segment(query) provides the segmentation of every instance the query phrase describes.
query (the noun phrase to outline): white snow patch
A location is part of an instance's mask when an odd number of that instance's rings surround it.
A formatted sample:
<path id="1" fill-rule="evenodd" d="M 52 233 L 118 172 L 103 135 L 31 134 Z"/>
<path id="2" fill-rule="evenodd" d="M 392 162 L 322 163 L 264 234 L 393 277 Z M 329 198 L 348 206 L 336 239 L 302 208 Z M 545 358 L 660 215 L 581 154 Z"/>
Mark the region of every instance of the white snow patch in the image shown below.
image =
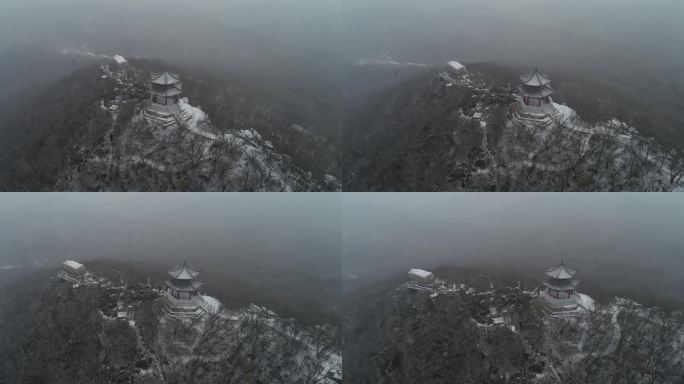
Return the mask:
<path id="1" fill-rule="evenodd" d="M 358 61 L 358 66 L 380 66 L 403 67 L 430 67 L 431 65 L 425 63 L 415 62 L 400 62 L 393 59 L 389 54 L 385 53 L 379 58 L 363 58 Z"/>
<path id="2" fill-rule="evenodd" d="M 563 104 L 559 104 L 554 102 L 553 105 L 556 110 L 560 115 L 562 121 L 566 121 L 570 122 L 574 120 L 577 116 L 577 113 L 571 108 Z"/>
<path id="3" fill-rule="evenodd" d="M 222 306 L 221 302 L 217 299 L 213 297 L 205 295 L 202 295 L 203 303 L 203 308 L 208 312 L 211 314 L 218 314 L 221 310 Z"/>
<path id="4" fill-rule="evenodd" d="M 84 268 L 83 264 L 77 262 L 72 260 L 65 260 L 63 263 L 63 265 L 77 270 L 77 269 Z"/>
<path id="5" fill-rule="evenodd" d="M 127 61 L 123 56 L 119 55 L 114 55 L 112 58 L 114 62 L 115 62 L 120 65 L 123 65 L 127 63 Z"/>
<path id="6" fill-rule="evenodd" d="M 203 121 L 207 119 L 206 113 L 199 108 L 193 106 L 189 104 L 187 98 L 182 98 L 178 103 L 178 105 L 182 112 L 183 112 L 190 116 L 187 122 L 188 128 L 189 129 L 194 132 L 211 139 L 216 141 L 217 136 L 207 132 L 201 131 L 203 133 L 198 133 L 198 123 Z"/>
<path id="7" fill-rule="evenodd" d="M 594 311 L 595 309 L 595 302 L 590 296 L 583 294 L 580 293 L 576 296 L 578 296 L 578 304 L 583 308 L 586 310 L 590 311 Z"/>

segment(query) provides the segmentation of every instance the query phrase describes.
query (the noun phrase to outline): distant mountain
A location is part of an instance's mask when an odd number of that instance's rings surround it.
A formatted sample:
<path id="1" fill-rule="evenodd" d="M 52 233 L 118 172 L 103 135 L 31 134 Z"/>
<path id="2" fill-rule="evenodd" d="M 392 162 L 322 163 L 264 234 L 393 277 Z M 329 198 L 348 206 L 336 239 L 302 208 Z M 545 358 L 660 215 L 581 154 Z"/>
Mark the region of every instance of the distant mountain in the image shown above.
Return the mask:
<path id="1" fill-rule="evenodd" d="M 557 94 L 559 101 L 553 103 L 553 112 L 543 119 L 529 119 L 521 115 L 517 107 L 516 72 L 499 66 L 479 64 L 468 67 L 468 72 L 455 74 L 447 70 L 429 70 L 375 95 L 368 104 L 354 113 L 344 125 L 344 189 L 379 191 L 667 191 L 681 189 L 680 182 L 684 173 L 684 153 L 664 147 L 651 138 L 644 137 L 637 129 L 615 117 L 620 115 L 612 102 L 601 101 L 587 89 L 581 92 L 573 89 L 579 112 L 560 102 L 562 95 Z"/>
<path id="2" fill-rule="evenodd" d="M 276 103 L 263 101 L 238 85 L 195 70 L 182 69 L 185 95 L 191 100 L 184 103 L 186 119 L 162 130 L 143 116 L 144 104 L 148 98 L 147 87 L 150 73 L 166 65 L 143 60 L 130 60 L 124 72 L 113 74 L 95 65 L 78 70 L 48 86 L 36 87 L 25 97 L 14 100 L 6 106 L 12 113 L 0 123 L 5 140 L 0 148 L 1 161 L 0 180 L 4 190 L 78 191 L 234 191 L 338 190 L 335 151 L 329 141 L 291 121 Z M 95 56 L 103 64 L 109 65 L 108 60 Z"/>
<path id="3" fill-rule="evenodd" d="M 549 317 L 540 303 L 535 289 L 531 291 L 514 287 L 484 287 L 477 289 L 465 284 L 437 279 L 435 283 L 407 282 L 371 296 L 350 301 L 345 322 L 346 347 L 344 355 L 345 378 L 355 383 L 577 383 L 589 384 L 612 383 L 653 383 L 670 384 L 679 383 L 684 374 L 684 311 L 669 312 L 656 308 L 647 308 L 629 300 L 616 298 L 607 303 L 594 303 L 588 296 L 582 296 L 580 317 Z"/>

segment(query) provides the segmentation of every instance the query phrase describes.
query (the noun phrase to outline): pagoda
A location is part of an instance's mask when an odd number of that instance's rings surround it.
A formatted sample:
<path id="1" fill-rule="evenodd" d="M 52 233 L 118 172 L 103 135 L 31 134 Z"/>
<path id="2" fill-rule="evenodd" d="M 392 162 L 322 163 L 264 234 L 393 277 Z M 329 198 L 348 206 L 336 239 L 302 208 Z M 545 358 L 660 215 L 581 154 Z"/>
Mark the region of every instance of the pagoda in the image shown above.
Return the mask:
<path id="1" fill-rule="evenodd" d="M 579 281 L 574 278 L 577 271 L 568 267 L 561 261 L 560 265 L 549 269 L 545 273 L 548 279 L 543 283 L 544 289 L 540 295 L 545 307 L 552 316 L 573 316 L 579 314 L 580 310 L 579 305 L 579 299 L 576 290 Z"/>
<path id="2" fill-rule="evenodd" d="M 166 289 L 165 296 L 167 309 L 170 315 L 177 317 L 196 317 L 203 315 L 203 299 L 199 292 L 200 287 L 204 284 L 198 278 L 199 272 L 188 266 L 184 261 L 183 264 L 168 271 L 171 278 L 166 281 Z"/>
<path id="3" fill-rule="evenodd" d="M 172 74 L 167 71 L 157 73 L 151 73 L 151 101 L 159 106 L 169 106 L 177 104 L 180 99 L 180 95 L 182 94 L 182 83 L 180 80 L 180 76 L 176 74 Z"/>
<path id="4" fill-rule="evenodd" d="M 145 117 L 156 126 L 169 127 L 178 124 L 179 121 L 187 121 L 188 117 L 179 106 L 182 98 L 182 83 L 178 74 L 173 74 L 167 71 L 156 73 L 152 73 L 150 80 L 150 100 L 143 110 Z"/>
<path id="5" fill-rule="evenodd" d="M 554 92 L 550 85 L 551 81 L 549 74 L 541 73 L 537 67 L 531 72 L 523 75 L 519 77 L 522 83 L 521 90 L 523 104 L 528 107 L 536 108 L 540 108 L 551 103 L 550 97 Z"/>

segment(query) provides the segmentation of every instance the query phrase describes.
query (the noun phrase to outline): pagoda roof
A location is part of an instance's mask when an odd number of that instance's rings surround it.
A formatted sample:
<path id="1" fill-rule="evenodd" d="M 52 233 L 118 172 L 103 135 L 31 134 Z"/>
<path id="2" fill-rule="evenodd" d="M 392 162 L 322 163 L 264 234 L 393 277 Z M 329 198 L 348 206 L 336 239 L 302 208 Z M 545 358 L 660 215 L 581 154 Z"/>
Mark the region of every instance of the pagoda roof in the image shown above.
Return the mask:
<path id="1" fill-rule="evenodd" d="M 572 290 L 576 288 L 580 281 L 573 279 L 550 279 L 542 284 L 546 287 L 557 290 Z"/>
<path id="2" fill-rule="evenodd" d="M 167 70 L 163 72 L 157 73 L 151 73 L 151 80 L 153 84 L 165 85 L 174 84 L 180 82 L 180 75 L 176 74 L 169 73 Z"/>
<path id="3" fill-rule="evenodd" d="M 572 279 L 575 275 L 577 271 L 573 269 L 567 267 L 562 260 L 559 266 L 551 268 L 546 271 L 546 275 L 554 279 L 564 280 L 568 279 Z"/>
<path id="4" fill-rule="evenodd" d="M 553 94 L 554 90 L 550 86 L 546 85 L 547 86 L 537 87 L 523 86 L 522 90 L 522 94 L 529 97 L 538 98 L 544 98 L 549 96 Z"/>
<path id="5" fill-rule="evenodd" d="M 189 267 L 185 261 L 184 261 L 182 265 L 174 268 L 168 271 L 169 275 L 174 279 L 181 280 L 194 280 L 198 276 L 200 272 L 196 271 Z"/>
<path id="6" fill-rule="evenodd" d="M 534 87 L 547 86 L 551 81 L 549 75 L 544 73 L 539 72 L 538 68 L 536 66 L 535 69 L 529 73 L 522 75 L 519 77 L 523 84 Z"/>
<path id="7" fill-rule="evenodd" d="M 162 96 L 174 96 L 182 94 L 182 85 L 181 83 L 177 83 L 167 87 L 153 87 L 150 91 L 151 94 Z"/>
<path id="8" fill-rule="evenodd" d="M 198 280 L 181 280 L 175 279 L 173 280 L 166 281 L 166 286 L 175 290 L 180 291 L 197 291 L 204 283 Z"/>

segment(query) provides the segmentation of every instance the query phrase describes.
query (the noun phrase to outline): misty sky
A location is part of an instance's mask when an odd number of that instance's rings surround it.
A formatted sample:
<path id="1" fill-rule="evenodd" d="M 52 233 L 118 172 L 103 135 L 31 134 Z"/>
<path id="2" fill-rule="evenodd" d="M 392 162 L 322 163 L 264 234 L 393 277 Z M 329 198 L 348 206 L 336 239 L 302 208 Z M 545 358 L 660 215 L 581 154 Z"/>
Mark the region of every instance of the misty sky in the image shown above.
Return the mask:
<path id="1" fill-rule="evenodd" d="M 404 274 L 409 267 L 430 269 L 439 266 L 493 265 L 526 279 L 542 280 L 544 269 L 558 263 L 563 259 L 581 271 L 579 278 L 584 281 L 583 286 L 598 290 L 608 284 L 620 293 L 639 291 L 644 295 L 648 294 L 681 301 L 680 294 L 684 289 L 684 241 L 681 225 L 684 214 L 684 200 L 680 195 L 615 193 L 555 193 L 533 194 L 503 193 L 398 193 L 394 194 L 345 194 L 343 201 L 343 263 L 346 276 L 357 276 L 355 280 L 367 282 Z"/>
<path id="2" fill-rule="evenodd" d="M 583 288 L 599 290 L 606 284 L 619 293 L 637 290 L 643 295 L 676 300 L 684 286 L 684 238 L 681 234 L 684 201 L 679 194 L 585 193 L 581 194 L 563 193 L 528 194 L 508 193 L 340 193 L 286 194 L 224 193 L 220 194 L 158 193 L 36 193 L 8 193 L 0 195 L 0 265 L 55 265 L 68 257 L 83 261 L 109 259 L 127 262 L 144 261 L 162 269 L 185 260 L 215 276 L 235 276 L 243 272 L 249 278 L 265 280 L 284 275 L 293 280 L 310 280 L 314 286 L 324 280 L 339 281 L 343 275 L 349 284 L 379 281 L 404 274 L 409 267 L 468 266 L 495 265 L 525 279 L 541 280 L 544 268 L 563 260 L 580 269 Z"/>
<path id="3" fill-rule="evenodd" d="M 547 0 L 241 0 L 145 0 L 104 1 L 100 0 L 5 0 L 0 18 L 0 49 L 18 45 L 38 45 L 60 49 L 66 46 L 77 47 L 86 44 L 95 51 L 145 57 L 156 57 L 185 63 L 222 68 L 264 70 L 263 76 L 283 71 L 290 74 L 298 68 L 306 72 L 331 71 L 338 61 L 353 63 L 360 58 L 388 53 L 399 60 L 415 60 L 441 65 L 447 57 L 470 62 L 484 60 L 528 65 L 534 64 L 580 68 L 609 67 L 623 71 L 641 71 L 667 69 L 679 77 L 684 53 L 684 3 L 680 0 Z"/>
<path id="4" fill-rule="evenodd" d="M 66 258 L 81 260 L 110 259 L 129 261 L 142 260 L 158 261 L 163 265 L 176 264 L 185 259 L 192 262 L 199 268 L 221 267 L 230 268 L 231 263 L 270 264 L 282 270 L 309 270 L 313 273 L 330 270 L 331 266 L 339 262 L 340 223 L 339 196 L 334 194 L 259 194 L 103 193 L 93 194 L 83 193 L 9 193 L 0 195 L 0 264 L 34 264 L 36 260 L 44 264 L 57 263 Z"/>

